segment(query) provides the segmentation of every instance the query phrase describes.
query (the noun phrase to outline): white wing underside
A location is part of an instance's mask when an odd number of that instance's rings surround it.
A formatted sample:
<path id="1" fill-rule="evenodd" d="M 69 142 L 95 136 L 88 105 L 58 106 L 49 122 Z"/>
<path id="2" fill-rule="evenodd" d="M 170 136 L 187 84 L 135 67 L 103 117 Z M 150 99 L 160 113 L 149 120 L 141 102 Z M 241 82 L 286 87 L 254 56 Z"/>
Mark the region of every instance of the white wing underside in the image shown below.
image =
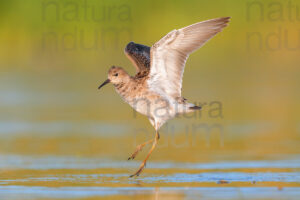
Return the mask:
<path id="1" fill-rule="evenodd" d="M 160 93 L 168 96 L 174 98 L 181 97 L 182 80 L 185 64 L 188 57 L 191 53 L 198 49 L 202 46 L 211 38 L 219 32 L 225 27 L 229 21 L 230 17 L 224 17 L 205 21 L 194 24 L 183 28 L 178 30 L 174 30 L 170 32 L 152 46 L 150 54 L 151 58 L 150 77 L 148 83 L 150 88 Z"/>

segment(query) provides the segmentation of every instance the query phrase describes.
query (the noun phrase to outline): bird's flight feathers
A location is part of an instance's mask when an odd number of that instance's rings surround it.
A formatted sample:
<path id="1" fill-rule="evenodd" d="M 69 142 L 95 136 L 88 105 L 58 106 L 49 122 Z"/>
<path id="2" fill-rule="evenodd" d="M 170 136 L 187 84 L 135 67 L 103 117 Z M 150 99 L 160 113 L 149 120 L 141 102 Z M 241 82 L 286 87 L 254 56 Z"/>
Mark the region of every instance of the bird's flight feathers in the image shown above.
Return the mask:
<path id="1" fill-rule="evenodd" d="M 219 32 L 225 27 L 229 21 L 230 17 L 225 17 L 205 21 L 194 24 L 183 28 L 178 30 L 174 30 L 170 32 L 160 40 L 154 44 L 151 48 L 150 54 L 151 64 L 148 85 L 154 89 L 164 93 L 175 98 L 181 97 L 182 78 L 186 61 L 189 55 L 190 54 L 202 46 L 211 38 Z"/>

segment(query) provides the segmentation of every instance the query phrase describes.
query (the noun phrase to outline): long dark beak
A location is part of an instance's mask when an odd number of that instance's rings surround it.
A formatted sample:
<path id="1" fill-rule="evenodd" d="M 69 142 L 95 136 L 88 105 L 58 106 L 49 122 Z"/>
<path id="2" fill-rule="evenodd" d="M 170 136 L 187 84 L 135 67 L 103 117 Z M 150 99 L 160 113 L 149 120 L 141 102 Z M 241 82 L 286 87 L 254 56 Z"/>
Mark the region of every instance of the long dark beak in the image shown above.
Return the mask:
<path id="1" fill-rule="evenodd" d="M 105 85 L 111 82 L 110 81 L 108 78 L 107 80 L 102 83 L 98 88 L 99 89 L 103 87 Z"/>

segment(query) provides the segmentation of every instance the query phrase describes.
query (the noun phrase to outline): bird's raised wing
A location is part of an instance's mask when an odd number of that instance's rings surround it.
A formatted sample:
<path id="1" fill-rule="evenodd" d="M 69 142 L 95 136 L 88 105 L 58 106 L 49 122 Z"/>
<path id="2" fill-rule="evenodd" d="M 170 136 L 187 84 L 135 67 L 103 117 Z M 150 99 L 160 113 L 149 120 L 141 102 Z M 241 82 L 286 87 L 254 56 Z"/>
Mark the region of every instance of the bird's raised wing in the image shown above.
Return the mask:
<path id="1" fill-rule="evenodd" d="M 139 73 L 146 72 L 144 71 L 149 72 L 150 66 L 150 47 L 149 47 L 145 45 L 139 44 L 132 42 L 131 42 L 127 44 L 124 50 L 124 52 L 125 54 L 134 66 L 136 68 L 136 72 Z"/>
<path id="2" fill-rule="evenodd" d="M 211 38 L 219 32 L 225 27 L 229 21 L 230 17 L 225 17 L 205 21 L 194 24 L 183 28 L 178 30 L 174 30 L 170 32 L 151 47 L 150 57 L 151 61 L 150 74 L 148 85 L 152 88 L 175 98 L 181 97 L 182 78 L 186 61 L 189 55 L 190 54 L 202 46 Z"/>

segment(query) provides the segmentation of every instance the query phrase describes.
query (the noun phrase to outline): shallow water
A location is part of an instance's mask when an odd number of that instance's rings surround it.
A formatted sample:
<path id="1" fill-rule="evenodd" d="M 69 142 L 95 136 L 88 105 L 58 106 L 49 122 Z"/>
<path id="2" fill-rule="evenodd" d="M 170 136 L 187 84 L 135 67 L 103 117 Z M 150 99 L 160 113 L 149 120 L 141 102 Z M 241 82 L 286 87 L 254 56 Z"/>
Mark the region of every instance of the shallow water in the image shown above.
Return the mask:
<path id="1" fill-rule="evenodd" d="M 197 199 L 206 199 L 298 199 L 300 192 L 298 188 L 292 187 L 281 189 L 266 187 L 241 187 L 237 188 L 233 187 L 192 187 L 162 187 L 158 188 L 152 187 L 82 187 L 62 187 L 58 188 L 38 187 L 10 186 L 6 187 L 0 187 L 0 196 L 4 199 L 8 198 L 11 199 L 81 199 L 139 199 Z"/>
<path id="2" fill-rule="evenodd" d="M 288 160 L 258 161 L 239 161 L 229 162 L 195 163 L 157 162 L 150 162 L 142 175 L 135 178 L 129 178 L 129 174 L 138 166 L 139 162 L 135 161 L 114 161 L 105 159 L 93 158 L 82 158 L 66 156 L 29 156 L 7 155 L 1 157 L 1 166 L 0 195 L 1 199 L 97 199 L 101 198 L 108 199 L 128 198 L 163 199 L 167 198 L 174 199 L 193 199 L 197 198 L 208 199 L 298 199 L 300 192 L 300 160 L 298 156 Z"/>
<path id="3" fill-rule="evenodd" d="M 156 149 L 151 156 L 144 171 L 139 177 L 129 179 L 129 175 L 135 172 L 148 151 L 148 146 L 132 161 L 127 161 L 128 156 L 134 150 L 136 145 L 152 137 L 153 131 L 146 120 L 142 117 L 132 118 L 132 113 L 125 115 L 117 116 L 124 121 L 107 120 L 103 121 L 97 121 L 97 117 L 105 119 L 108 112 L 105 107 L 103 112 L 89 110 L 92 119 L 88 120 L 68 119 L 61 119 L 57 113 L 50 108 L 36 108 L 36 104 L 32 104 L 32 119 L 4 120 L 0 121 L 0 199 L 128 199 L 297 199 L 300 195 L 300 166 L 299 133 L 291 131 L 287 132 L 280 131 L 280 126 L 274 122 L 262 121 L 237 122 L 222 120 L 217 121 L 224 127 L 224 132 L 184 132 L 185 128 L 206 120 L 204 119 L 174 119 L 161 130 L 161 138 Z M 5 111 L 9 116 L 9 112 L 23 108 L 17 105 Z M 149 127 L 141 132 L 136 130 L 144 127 Z M 41 113 L 46 111 L 47 115 L 43 118 Z M 215 123 L 208 120 L 207 124 Z M 79 111 L 78 115 L 85 115 Z"/>

